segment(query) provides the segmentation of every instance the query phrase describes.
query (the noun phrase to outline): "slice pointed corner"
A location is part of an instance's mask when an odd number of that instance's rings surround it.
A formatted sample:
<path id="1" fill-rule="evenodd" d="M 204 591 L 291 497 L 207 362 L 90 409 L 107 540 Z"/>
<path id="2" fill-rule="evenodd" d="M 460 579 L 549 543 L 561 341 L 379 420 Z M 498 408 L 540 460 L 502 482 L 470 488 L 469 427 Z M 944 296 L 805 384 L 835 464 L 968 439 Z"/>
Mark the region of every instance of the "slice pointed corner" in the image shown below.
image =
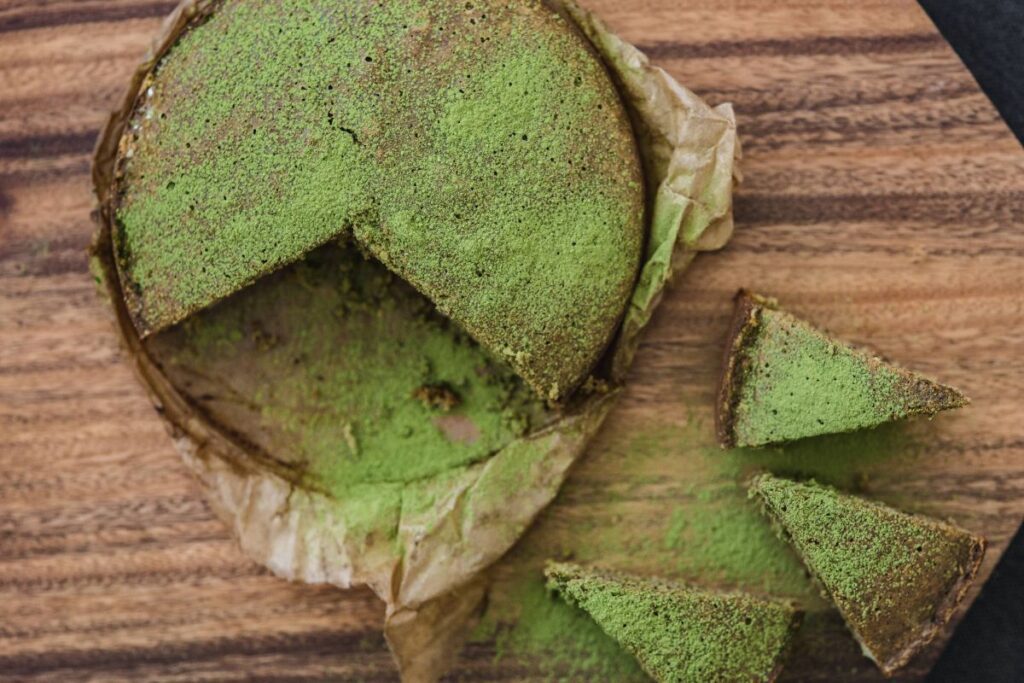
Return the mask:
<path id="1" fill-rule="evenodd" d="M 131 316 L 142 337 L 166 328 L 346 233 L 498 357 L 508 362 L 540 394 L 553 400 L 569 394 L 587 375 L 612 337 L 634 285 L 644 238 L 644 188 L 636 144 L 625 108 L 598 55 L 571 22 L 540 0 L 453 2 L 444 0 L 243 2 L 198 3 L 198 16 L 159 60 L 138 94 L 135 113 L 121 139 L 114 210 L 117 265 Z"/>
<path id="2" fill-rule="evenodd" d="M 823 594 L 835 604 L 865 653 L 888 676 L 902 667 L 946 625 L 973 581 L 984 555 L 985 540 L 951 524 L 904 512 L 811 482 L 804 483 L 762 474 L 751 481 L 751 495 L 759 499 L 765 511 L 823 589 Z"/>
<path id="3" fill-rule="evenodd" d="M 869 353 L 835 339 L 809 323 L 779 308 L 776 301 L 740 290 L 736 298 L 735 311 L 726 347 L 716 412 L 717 436 L 722 447 L 764 446 L 823 434 L 849 432 L 916 415 L 930 415 L 967 405 L 969 401 L 960 391 L 886 362 Z"/>
<path id="4" fill-rule="evenodd" d="M 658 682 L 749 681 L 773 681 L 781 671 L 784 657 L 802 618 L 801 612 L 786 602 L 766 600 L 739 593 L 718 593 L 684 585 L 553 561 L 544 569 L 549 586 L 570 603 L 587 612 L 604 631 L 635 657 L 646 672 Z"/>

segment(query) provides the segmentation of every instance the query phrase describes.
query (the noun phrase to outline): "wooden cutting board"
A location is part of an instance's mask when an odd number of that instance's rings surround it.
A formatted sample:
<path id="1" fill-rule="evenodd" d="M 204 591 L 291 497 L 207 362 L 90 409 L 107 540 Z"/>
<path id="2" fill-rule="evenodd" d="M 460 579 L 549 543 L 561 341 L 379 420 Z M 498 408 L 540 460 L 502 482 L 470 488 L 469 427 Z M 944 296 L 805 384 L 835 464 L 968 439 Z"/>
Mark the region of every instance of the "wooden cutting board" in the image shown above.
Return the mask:
<path id="1" fill-rule="evenodd" d="M 968 73 L 913 0 L 590 0 L 585 3 L 682 81 L 713 103 L 734 102 L 745 147 L 744 182 L 736 201 L 737 233 L 726 251 L 701 257 L 671 291 L 647 334 L 625 398 L 561 495 L 520 544 L 496 568 L 488 618 L 515 613 L 517 583 L 550 554 L 588 558 L 599 548 L 607 565 L 666 573 L 718 585 L 798 591 L 787 578 L 743 570 L 744 556 L 728 546 L 738 513 L 715 518 L 716 505 L 735 506 L 741 476 L 759 466 L 814 473 L 909 509 L 951 518 L 991 540 L 981 579 L 986 578 L 1024 514 L 1024 153 Z M 122 358 L 89 274 L 85 252 L 90 236 L 89 155 L 99 128 L 162 18 L 174 4 L 161 0 L 0 0 L 0 679 L 231 680 L 249 676 L 391 681 L 397 678 L 379 631 L 382 607 L 369 592 L 291 585 L 245 560 L 180 463 L 158 419 Z M 882 431 L 863 440 L 828 440 L 794 452 L 756 455 L 716 453 L 711 447 L 711 406 L 718 360 L 735 288 L 754 286 L 837 333 L 966 390 L 975 404 L 954 415 Z M 816 604 L 812 639 L 794 656 L 788 675 L 807 680 L 870 680 L 878 677 L 825 606 Z M 451 680 L 546 680 L 552 671 L 541 659 L 503 650 L 485 636 L 466 649 Z M 938 646 L 916 660 L 907 678 L 923 676 L 940 650 Z"/>

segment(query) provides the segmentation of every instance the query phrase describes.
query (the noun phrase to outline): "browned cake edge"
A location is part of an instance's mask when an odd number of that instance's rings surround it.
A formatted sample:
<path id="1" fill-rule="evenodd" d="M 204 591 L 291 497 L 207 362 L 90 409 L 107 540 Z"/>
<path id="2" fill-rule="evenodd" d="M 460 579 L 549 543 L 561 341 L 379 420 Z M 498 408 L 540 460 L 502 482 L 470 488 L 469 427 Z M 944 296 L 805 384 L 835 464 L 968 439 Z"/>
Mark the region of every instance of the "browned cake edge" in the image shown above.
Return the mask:
<path id="1" fill-rule="evenodd" d="M 715 410 L 715 421 L 717 438 L 720 446 L 726 449 L 736 446 L 734 427 L 735 411 L 739 398 L 739 388 L 742 382 L 742 369 L 739 364 L 742 352 L 752 338 L 758 326 L 758 310 L 763 307 L 776 308 L 776 300 L 755 294 L 741 288 L 734 296 L 734 311 L 725 343 Z"/>

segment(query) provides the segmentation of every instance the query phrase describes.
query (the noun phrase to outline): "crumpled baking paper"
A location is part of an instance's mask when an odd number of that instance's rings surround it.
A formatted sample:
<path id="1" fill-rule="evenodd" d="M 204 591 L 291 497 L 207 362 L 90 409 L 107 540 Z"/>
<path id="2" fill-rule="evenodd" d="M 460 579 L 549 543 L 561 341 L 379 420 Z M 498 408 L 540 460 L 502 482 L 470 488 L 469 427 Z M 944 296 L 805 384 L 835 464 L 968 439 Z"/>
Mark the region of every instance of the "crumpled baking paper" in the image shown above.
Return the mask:
<path id="1" fill-rule="evenodd" d="M 447 668 L 486 591 L 481 571 L 501 557 L 556 495 L 568 473 L 612 407 L 636 352 L 639 338 L 674 273 L 684 269 L 698 252 L 721 248 L 732 234 L 732 189 L 739 176 L 740 147 L 730 104 L 710 107 L 646 58 L 638 49 L 613 34 L 597 17 L 569 0 L 552 0 L 551 4 L 579 27 L 608 66 L 629 111 L 641 151 L 647 185 L 648 239 L 641 272 L 617 336 L 607 352 L 607 376 L 577 394 L 557 422 L 508 444 L 484 461 L 409 486 L 433 488 L 439 502 L 430 511 L 404 515 L 401 510 L 382 511 L 381 518 L 398 519 L 397 540 L 362 529 L 357 532 L 346 523 L 345 502 L 295 484 L 277 462 L 250 453 L 195 412 L 148 355 L 129 318 L 118 280 L 111 238 L 113 198 L 119 145 L 140 88 L 157 63 L 192 20 L 213 6 L 209 0 L 185 0 L 170 14 L 134 78 L 122 104 L 111 116 L 97 144 L 93 168 L 98 229 L 92 247 L 94 272 L 114 308 L 118 331 L 133 366 L 168 425 L 186 465 L 202 480 L 213 508 L 232 529 L 245 553 L 284 579 L 340 586 L 368 585 L 386 603 L 386 635 L 405 681 L 435 681 Z"/>

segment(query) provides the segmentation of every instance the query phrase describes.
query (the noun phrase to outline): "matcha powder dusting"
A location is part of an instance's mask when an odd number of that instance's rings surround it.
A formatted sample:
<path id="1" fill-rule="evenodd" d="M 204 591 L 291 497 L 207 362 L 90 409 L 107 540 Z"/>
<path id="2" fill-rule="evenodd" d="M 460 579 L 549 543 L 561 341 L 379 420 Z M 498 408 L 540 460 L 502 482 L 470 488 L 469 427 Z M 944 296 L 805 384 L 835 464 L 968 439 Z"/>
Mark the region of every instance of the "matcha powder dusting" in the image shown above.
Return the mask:
<path id="1" fill-rule="evenodd" d="M 705 681 L 773 681 L 781 667 L 781 660 L 801 615 L 786 603 L 766 601 L 740 594 L 715 593 L 653 579 L 643 579 L 601 570 L 586 569 L 572 564 L 552 563 L 546 570 L 550 586 L 566 599 L 588 613 L 604 630 L 637 658 L 643 668 L 659 683 L 701 683 Z"/>

